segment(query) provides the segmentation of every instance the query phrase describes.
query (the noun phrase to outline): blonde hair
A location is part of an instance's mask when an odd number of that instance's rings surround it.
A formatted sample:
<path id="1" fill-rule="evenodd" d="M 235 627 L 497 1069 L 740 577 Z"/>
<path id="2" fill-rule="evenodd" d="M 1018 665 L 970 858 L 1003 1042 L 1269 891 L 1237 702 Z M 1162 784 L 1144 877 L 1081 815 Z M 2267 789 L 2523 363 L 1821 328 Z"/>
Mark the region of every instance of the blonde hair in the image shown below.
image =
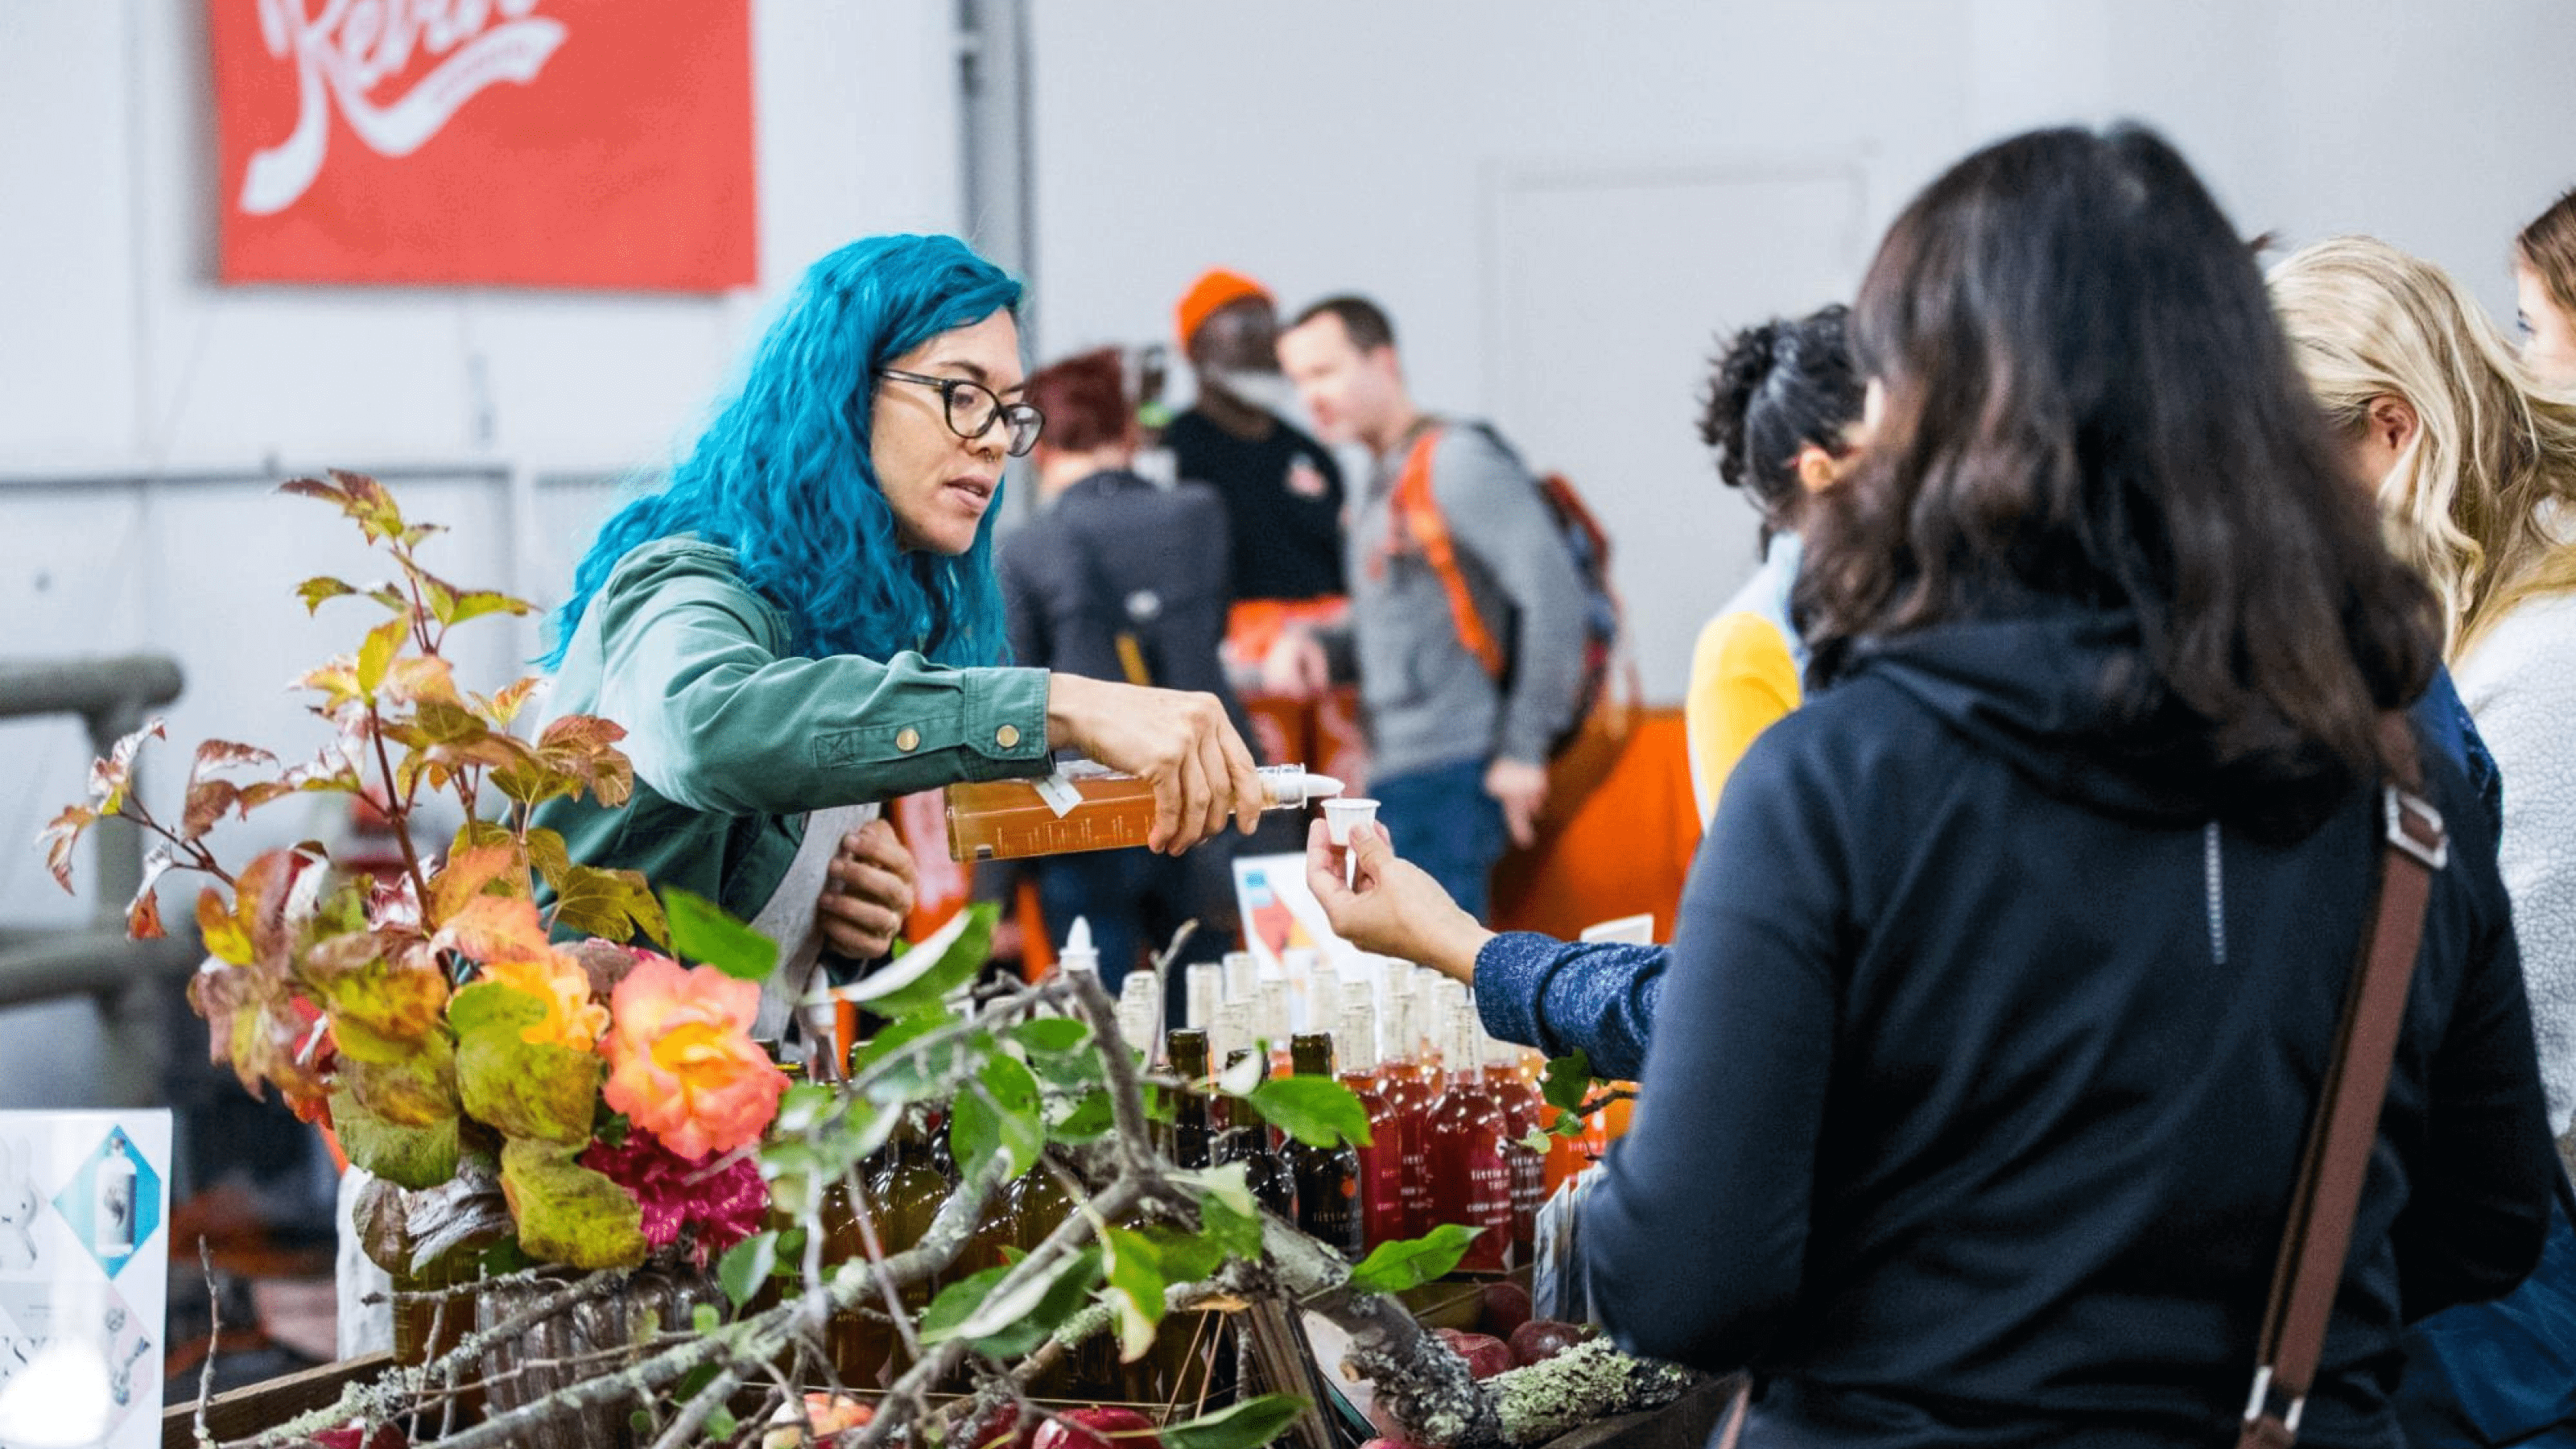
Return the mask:
<path id="1" fill-rule="evenodd" d="M 2552 533 L 2552 504 L 2576 508 L 2576 397 L 2545 390 L 2533 379 L 2481 305 L 2444 270 L 2370 237 L 2343 237 L 2310 245 L 2276 265 L 2269 278 L 2273 301 L 2310 388 L 2337 427 L 2354 434 L 2365 426 L 2372 399 L 2394 394 L 2414 408 L 2419 428 L 2377 490 L 2392 549 L 2433 584 L 2444 605 L 2447 656 L 2455 662 L 2468 654 L 2499 619 L 2533 596 L 2576 590 L 2576 546 Z"/>

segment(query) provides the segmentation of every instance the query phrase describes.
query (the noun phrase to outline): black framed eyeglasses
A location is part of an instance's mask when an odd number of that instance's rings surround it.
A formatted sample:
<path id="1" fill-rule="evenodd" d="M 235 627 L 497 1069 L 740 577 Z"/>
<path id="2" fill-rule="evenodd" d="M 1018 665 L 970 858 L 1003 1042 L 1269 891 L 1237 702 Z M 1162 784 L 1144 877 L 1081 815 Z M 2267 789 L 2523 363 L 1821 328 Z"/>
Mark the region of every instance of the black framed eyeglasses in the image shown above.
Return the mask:
<path id="1" fill-rule="evenodd" d="M 942 393 L 945 421 L 953 432 L 969 441 L 982 438 L 999 422 L 1007 427 L 1006 450 L 1013 457 L 1025 456 L 1031 451 L 1043 432 L 1045 418 L 1040 408 L 1026 402 L 1005 403 L 987 387 L 968 379 L 939 377 L 886 368 L 877 370 L 877 376 L 934 388 Z"/>

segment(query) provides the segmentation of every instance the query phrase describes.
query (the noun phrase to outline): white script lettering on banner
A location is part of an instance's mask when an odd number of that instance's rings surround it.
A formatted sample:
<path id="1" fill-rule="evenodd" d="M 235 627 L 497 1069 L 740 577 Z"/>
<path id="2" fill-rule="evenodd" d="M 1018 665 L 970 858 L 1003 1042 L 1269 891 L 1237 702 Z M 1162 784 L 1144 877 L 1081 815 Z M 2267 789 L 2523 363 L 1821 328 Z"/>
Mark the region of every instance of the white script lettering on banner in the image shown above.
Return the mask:
<path id="1" fill-rule="evenodd" d="M 476 93 L 504 81 L 526 84 L 534 79 L 568 34 L 563 22 L 532 15 L 539 0 L 324 0 L 318 14 L 309 10 L 313 0 L 256 0 L 263 39 L 271 56 L 296 65 L 300 96 L 297 123 L 286 140 L 251 156 L 238 202 L 244 213 L 267 216 L 283 210 L 305 194 L 323 167 L 334 108 L 367 147 L 386 157 L 407 156 L 431 139 Z M 407 70 L 415 52 L 444 59 L 397 94 L 379 101 L 373 94 L 379 85 Z"/>

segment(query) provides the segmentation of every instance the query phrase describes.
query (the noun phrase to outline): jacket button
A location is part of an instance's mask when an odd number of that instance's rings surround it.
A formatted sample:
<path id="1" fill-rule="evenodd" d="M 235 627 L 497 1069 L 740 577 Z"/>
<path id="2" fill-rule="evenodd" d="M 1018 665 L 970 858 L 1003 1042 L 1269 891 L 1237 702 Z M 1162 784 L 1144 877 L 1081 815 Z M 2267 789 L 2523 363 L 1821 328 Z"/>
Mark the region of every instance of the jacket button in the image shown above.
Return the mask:
<path id="1" fill-rule="evenodd" d="M 1021 739 L 1021 733 L 1014 725 L 1004 724 L 997 729 L 995 737 L 998 747 L 1007 750 L 1017 747 Z"/>
<path id="2" fill-rule="evenodd" d="M 916 728 L 906 727 L 899 731 L 895 739 L 896 748 L 901 752 L 908 753 L 915 751 L 919 746 L 921 736 Z"/>

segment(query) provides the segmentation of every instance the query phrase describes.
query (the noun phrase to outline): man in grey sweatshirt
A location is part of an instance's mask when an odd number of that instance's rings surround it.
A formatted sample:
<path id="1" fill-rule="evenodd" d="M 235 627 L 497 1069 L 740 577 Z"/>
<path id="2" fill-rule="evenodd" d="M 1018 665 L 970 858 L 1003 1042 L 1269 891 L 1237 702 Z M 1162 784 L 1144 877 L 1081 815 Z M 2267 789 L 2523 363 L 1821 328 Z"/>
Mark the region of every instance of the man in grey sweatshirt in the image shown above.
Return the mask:
<path id="1" fill-rule="evenodd" d="M 1280 360 L 1324 439 L 1365 444 L 1376 463 L 1344 536 L 1352 608 L 1346 629 L 1288 633 L 1265 663 L 1270 688 L 1309 695 L 1336 678 L 1357 677 L 1382 822 L 1398 848 L 1435 877 L 1468 911 L 1486 915 L 1489 871 L 1508 841 L 1527 844 L 1545 805 L 1550 745 L 1574 723 L 1583 669 L 1585 593 L 1581 576 L 1532 475 L 1489 428 L 1429 418 L 1411 400 L 1386 314 L 1365 299 L 1343 295 L 1311 305 L 1279 339 Z M 1479 619 L 1496 647 L 1499 672 L 1468 645 L 1441 575 L 1425 555 L 1425 541 L 1394 506 L 1397 483 L 1417 443 L 1436 433 L 1430 457 L 1430 490 Z"/>

